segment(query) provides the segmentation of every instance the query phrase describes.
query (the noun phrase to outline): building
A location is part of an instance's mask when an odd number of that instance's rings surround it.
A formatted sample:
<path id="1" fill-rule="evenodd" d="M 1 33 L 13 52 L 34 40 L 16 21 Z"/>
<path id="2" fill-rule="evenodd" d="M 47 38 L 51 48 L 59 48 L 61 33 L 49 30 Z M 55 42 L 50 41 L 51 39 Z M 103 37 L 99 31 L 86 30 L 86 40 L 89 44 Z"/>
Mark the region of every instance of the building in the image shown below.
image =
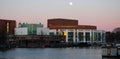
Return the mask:
<path id="1" fill-rule="evenodd" d="M 8 41 L 10 38 L 11 40 L 14 34 L 14 30 L 16 26 L 16 21 L 14 20 L 12 20 L 0 19 L 0 49 L 2 44 L 3 46 L 4 44 L 4 48 L 8 43 Z"/>
<path id="2" fill-rule="evenodd" d="M 21 47 L 37 47 L 50 46 L 48 47 L 52 46 L 51 47 L 54 45 L 58 45 L 60 44 L 55 42 L 58 42 L 62 41 L 62 40 L 64 37 L 63 36 L 53 35 L 50 36 L 49 33 L 49 29 L 48 28 L 44 28 L 42 24 L 31 24 L 23 23 L 21 24 L 20 22 L 18 28 L 15 28 L 15 41 L 14 39 L 16 46 Z"/>
<path id="3" fill-rule="evenodd" d="M 16 21 L 14 20 L 10 20 L 0 19 L 0 33 L 3 34 L 3 33 L 8 34 L 14 34 L 14 29 L 16 26 Z"/>
<path id="4" fill-rule="evenodd" d="M 44 28 L 43 25 L 44 24 L 39 23 L 41 24 L 33 24 L 21 23 L 23 24 L 19 23 L 18 28 L 15 28 L 15 35 L 49 35 L 49 29 L 48 28 Z"/>
<path id="5" fill-rule="evenodd" d="M 49 29 L 47 28 L 37 28 L 37 35 L 49 35 Z"/>
<path id="6" fill-rule="evenodd" d="M 18 28 L 15 29 L 17 35 L 18 33 L 21 34 L 19 33 L 23 34 L 21 33 L 25 34 L 25 33 L 30 35 L 34 35 L 37 34 L 37 28 L 43 28 L 43 24 L 39 23 L 41 24 L 31 24 L 23 23 L 19 23 Z M 17 30 L 18 30 L 18 31 L 17 32 Z"/>
<path id="7" fill-rule="evenodd" d="M 40 24 L 31 24 L 23 23 L 19 23 L 18 28 L 15 28 L 15 36 L 18 37 L 20 37 L 18 38 L 23 40 L 26 39 L 39 39 L 35 37 L 38 37 L 36 36 L 45 35 L 49 35 L 49 30 L 47 28 L 43 28 L 43 26 L 40 22 Z"/>
<path id="8" fill-rule="evenodd" d="M 101 30 L 97 30 L 97 27 L 96 26 L 88 25 L 78 25 L 78 20 L 66 19 L 57 18 L 55 19 L 48 19 L 47 23 L 48 22 L 47 24 L 49 29 L 49 34 L 52 35 L 64 35 L 65 37 L 65 42 L 72 43 L 78 43 L 82 42 L 93 43 L 101 43 L 105 41 L 105 36 L 104 38 L 105 34 L 105 31 Z"/>

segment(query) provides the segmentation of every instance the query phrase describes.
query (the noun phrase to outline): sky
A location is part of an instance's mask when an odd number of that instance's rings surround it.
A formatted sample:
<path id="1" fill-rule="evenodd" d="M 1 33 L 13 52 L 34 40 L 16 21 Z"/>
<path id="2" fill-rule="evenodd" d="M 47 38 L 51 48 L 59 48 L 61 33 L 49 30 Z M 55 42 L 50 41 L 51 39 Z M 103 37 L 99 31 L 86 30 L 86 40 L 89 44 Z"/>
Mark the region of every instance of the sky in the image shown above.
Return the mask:
<path id="1" fill-rule="evenodd" d="M 35 24 L 41 23 L 45 26 L 43 27 L 47 27 L 47 19 L 56 18 L 74 19 L 75 19 L 79 21 L 79 25 L 93 25 L 97 26 L 97 29 L 100 30 L 112 31 L 114 28 L 119 27 L 120 27 L 120 0 L 0 0 L 0 19 L 5 19 L 16 20 L 18 24 L 20 22 L 24 23 L 22 22 L 33 23 L 37 23 Z M 72 2 L 72 5 L 68 4 Z"/>

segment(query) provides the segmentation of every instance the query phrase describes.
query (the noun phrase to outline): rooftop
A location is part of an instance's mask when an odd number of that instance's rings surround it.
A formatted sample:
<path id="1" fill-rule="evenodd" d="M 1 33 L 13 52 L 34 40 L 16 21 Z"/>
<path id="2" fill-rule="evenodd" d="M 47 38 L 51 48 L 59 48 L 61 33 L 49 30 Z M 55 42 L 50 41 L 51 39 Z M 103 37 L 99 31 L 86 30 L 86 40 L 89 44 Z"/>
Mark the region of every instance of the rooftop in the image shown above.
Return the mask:
<path id="1" fill-rule="evenodd" d="M 54 18 L 52 19 L 47 19 L 50 20 L 68 20 L 77 21 L 79 20 L 74 19 L 70 19 L 58 18 Z"/>

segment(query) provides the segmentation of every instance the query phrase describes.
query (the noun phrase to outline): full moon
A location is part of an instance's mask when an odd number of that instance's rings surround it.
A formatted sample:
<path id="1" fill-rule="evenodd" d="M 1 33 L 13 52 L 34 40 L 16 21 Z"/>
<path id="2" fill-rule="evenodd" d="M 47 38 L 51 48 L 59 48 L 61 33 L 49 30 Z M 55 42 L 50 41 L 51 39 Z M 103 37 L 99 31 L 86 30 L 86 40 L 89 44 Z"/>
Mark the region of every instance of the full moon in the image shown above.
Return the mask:
<path id="1" fill-rule="evenodd" d="M 73 4 L 73 2 L 68 2 L 70 3 L 68 4 L 72 6 Z"/>

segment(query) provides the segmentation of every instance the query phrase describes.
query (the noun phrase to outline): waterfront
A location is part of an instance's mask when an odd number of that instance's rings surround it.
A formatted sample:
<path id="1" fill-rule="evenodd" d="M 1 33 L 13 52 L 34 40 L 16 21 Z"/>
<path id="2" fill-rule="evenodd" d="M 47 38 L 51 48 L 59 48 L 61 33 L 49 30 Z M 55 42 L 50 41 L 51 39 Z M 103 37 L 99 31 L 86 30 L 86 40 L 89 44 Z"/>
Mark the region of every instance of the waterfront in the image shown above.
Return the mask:
<path id="1" fill-rule="evenodd" d="M 0 52 L 0 59 L 111 59 L 109 58 L 102 58 L 101 54 L 102 52 L 101 53 L 101 48 L 99 47 L 95 48 L 97 47 L 84 48 L 80 48 L 76 47 L 78 48 L 17 48 L 2 52 Z"/>

